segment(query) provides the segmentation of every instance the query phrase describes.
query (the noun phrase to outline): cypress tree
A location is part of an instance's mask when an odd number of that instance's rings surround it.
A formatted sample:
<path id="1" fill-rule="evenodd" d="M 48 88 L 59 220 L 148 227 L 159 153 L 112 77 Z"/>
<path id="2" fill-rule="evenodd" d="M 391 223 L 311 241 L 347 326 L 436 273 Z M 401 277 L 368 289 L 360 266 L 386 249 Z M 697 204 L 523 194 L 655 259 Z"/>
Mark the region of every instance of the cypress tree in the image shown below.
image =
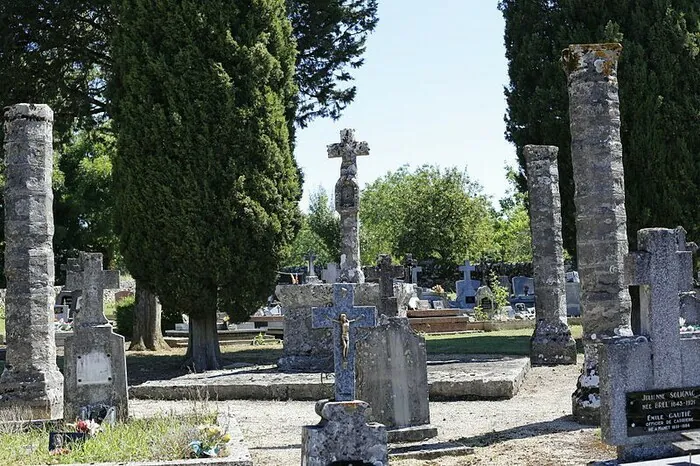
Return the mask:
<path id="1" fill-rule="evenodd" d="M 116 196 L 117 226 L 126 265 L 137 280 L 157 293 L 164 307 L 190 315 L 189 364 L 196 370 L 218 369 L 220 357 L 215 323 L 217 310 L 229 312 L 234 321 L 244 320 L 272 291 L 281 255 L 299 227 L 300 178 L 290 148 L 288 110 L 294 103 L 296 88 L 293 82 L 295 51 L 282 0 L 116 0 L 120 22 L 113 44 L 114 74 L 110 83 L 118 141 L 113 170 Z"/>
<path id="2" fill-rule="evenodd" d="M 562 197 L 564 238 L 566 249 L 575 252 L 575 209 L 573 203 L 574 184 L 571 169 L 570 140 L 565 76 L 559 65 L 560 51 L 571 43 L 585 43 L 619 41 L 624 45 L 618 72 L 620 91 L 623 153 L 629 238 L 634 245 L 637 229 L 654 226 L 663 227 L 686 226 L 691 238 L 700 235 L 700 215 L 692 197 L 700 183 L 697 154 L 700 149 L 700 28 L 697 4 L 690 0 L 651 0 L 647 2 L 632 2 L 624 0 L 502 0 L 499 5 L 506 21 L 505 38 L 510 80 L 506 93 L 508 104 L 506 136 L 517 146 L 520 171 L 519 188 L 524 191 L 524 162 L 521 151 L 525 144 L 554 144 L 559 146 L 560 188 Z"/>

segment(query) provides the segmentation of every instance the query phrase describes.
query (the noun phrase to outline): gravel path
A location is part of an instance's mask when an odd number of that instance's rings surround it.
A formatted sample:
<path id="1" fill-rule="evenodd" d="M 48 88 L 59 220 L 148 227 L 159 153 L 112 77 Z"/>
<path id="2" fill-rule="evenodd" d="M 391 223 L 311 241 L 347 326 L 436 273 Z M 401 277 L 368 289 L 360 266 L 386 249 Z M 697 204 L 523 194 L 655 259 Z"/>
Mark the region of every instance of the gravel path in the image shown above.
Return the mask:
<path id="1" fill-rule="evenodd" d="M 432 461 L 420 460 L 391 461 L 391 465 L 404 466 L 427 465 L 580 465 L 596 460 L 609 459 L 615 457 L 615 450 L 600 442 L 598 429 L 580 425 L 571 420 L 571 396 L 582 360 L 575 366 L 531 368 L 518 395 L 509 400 L 495 401 L 431 402 L 431 418 L 440 434 L 431 443 L 456 442 L 475 447 L 474 455 L 458 457 L 443 457 Z M 133 415 L 143 416 L 160 412 L 187 412 L 193 409 L 216 409 L 229 411 L 237 418 L 256 466 L 296 465 L 300 463 L 301 426 L 319 422 L 312 402 L 249 401 L 241 400 L 218 402 L 205 401 L 197 402 L 175 401 L 132 400 L 130 404 Z"/>

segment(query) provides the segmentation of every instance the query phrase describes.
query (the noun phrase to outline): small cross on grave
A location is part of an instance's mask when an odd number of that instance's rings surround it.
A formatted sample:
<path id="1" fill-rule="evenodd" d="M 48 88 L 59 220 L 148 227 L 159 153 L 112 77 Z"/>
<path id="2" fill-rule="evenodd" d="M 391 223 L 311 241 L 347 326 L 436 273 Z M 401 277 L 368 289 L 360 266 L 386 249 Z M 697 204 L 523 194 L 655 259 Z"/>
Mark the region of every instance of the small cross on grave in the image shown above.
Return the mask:
<path id="1" fill-rule="evenodd" d="M 103 270 L 103 264 L 102 253 L 89 253 L 80 251 L 78 259 L 71 258 L 65 267 L 66 273 L 66 288 L 72 291 L 80 290 L 79 303 L 76 303 L 76 313 L 74 319 L 74 326 L 80 327 L 104 325 L 109 323 L 104 313 L 103 302 L 103 290 L 120 288 L 119 271 Z"/>
<path id="2" fill-rule="evenodd" d="M 423 269 L 422 268 L 421 266 L 414 266 L 411 270 L 411 283 L 418 283 L 418 273 L 421 273 Z"/>
<path id="3" fill-rule="evenodd" d="M 474 303 L 467 303 L 467 298 L 472 298 L 475 296 L 476 292 L 473 285 L 471 277 L 471 272 L 475 270 L 474 266 L 470 265 L 470 261 L 466 260 L 464 265 L 459 267 L 459 270 L 463 272 L 463 280 L 461 280 L 456 283 L 457 287 L 457 301 L 460 308 L 467 308 Z"/>
<path id="4" fill-rule="evenodd" d="M 315 272 L 314 262 L 317 257 L 312 251 L 310 251 L 304 255 L 304 259 L 308 260 L 308 273 L 306 279 L 306 284 L 315 284 L 321 282 L 316 275 Z"/>
<path id="5" fill-rule="evenodd" d="M 415 283 L 415 281 L 413 281 L 413 275 L 412 271 L 413 267 L 417 266 L 417 262 L 413 257 L 413 255 L 409 253 L 410 254 L 406 254 L 404 262 L 404 266 L 406 269 L 407 273 L 405 274 L 405 278 L 406 280 L 410 280 L 410 283 Z"/>
<path id="6" fill-rule="evenodd" d="M 474 266 L 470 265 L 470 262 L 466 259 L 464 265 L 459 267 L 459 270 L 463 272 L 463 280 L 467 283 L 473 288 L 471 280 L 471 272 L 475 271 L 476 270 Z"/>
<path id="7" fill-rule="evenodd" d="M 335 385 L 335 402 L 355 400 L 355 355 L 356 329 L 360 327 L 374 327 L 377 323 L 377 312 L 374 306 L 354 306 L 354 284 L 333 284 L 333 307 L 312 308 L 312 328 L 332 328 L 334 345 Z"/>
<path id="8" fill-rule="evenodd" d="M 382 307 L 379 311 L 383 315 L 394 317 L 398 315 L 398 306 L 394 291 L 393 282 L 394 278 L 403 278 L 405 270 L 404 266 L 396 265 L 392 265 L 392 259 L 390 255 L 381 253 L 377 266 L 379 274 L 380 296 Z"/>

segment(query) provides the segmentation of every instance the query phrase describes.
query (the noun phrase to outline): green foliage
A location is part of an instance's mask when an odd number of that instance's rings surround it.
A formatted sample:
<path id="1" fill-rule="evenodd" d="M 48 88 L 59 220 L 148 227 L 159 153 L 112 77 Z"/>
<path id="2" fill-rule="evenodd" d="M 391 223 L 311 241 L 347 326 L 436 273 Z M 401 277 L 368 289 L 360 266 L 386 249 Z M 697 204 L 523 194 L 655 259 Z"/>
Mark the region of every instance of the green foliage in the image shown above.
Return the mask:
<path id="1" fill-rule="evenodd" d="M 478 305 L 474 307 L 474 317 L 476 321 L 486 321 L 490 320 L 490 317 L 488 313 L 479 305 Z"/>
<path id="2" fill-rule="evenodd" d="M 135 306 L 135 296 L 129 296 L 116 303 L 115 311 L 116 329 L 117 333 L 125 337 L 125 339 L 130 340 L 133 333 L 133 329 Z"/>
<path id="3" fill-rule="evenodd" d="M 529 214 L 525 205 L 527 196 L 516 191 L 516 175 L 513 169 L 508 169 L 507 178 L 512 184 L 513 189 L 509 191 L 507 197 L 500 200 L 500 211 L 495 213 L 494 234 L 494 249 L 491 255 L 494 260 L 501 262 L 507 262 L 514 263 L 532 261 L 532 249 Z"/>
<path id="4" fill-rule="evenodd" d="M 363 56 L 367 35 L 374 30 L 378 21 L 377 12 L 378 0 L 287 0 L 287 10 L 292 23 L 298 49 L 296 78 L 300 91 L 300 99 L 296 122 L 303 127 L 316 117 L 330 117 L 337 120 L 345 108 L 354 100 L 356 93 L 356 86 L 339 87 L 353 79 L 349 70 L 359 68 L 364 62 Z"/>
<path id="5" fill-rule="evenodd" d="M 288 121 L 284 116 L 298 93 L 293 81 L 295 51 L 282 0 L 237 1 L 123 0 L 118 2 L 120 22 L 113 48 L 114 76 L 111 85 L 118 142 L 114 165 L 117 223 L 126 265 L 136 279 L 146 282 L 158 295 L 164 308 L 200 318 L 226 308 L 234 321 L 243 321 L 270 295 L 283 252 L 299 228 L 300 217 L 297 205 L 301 194 L 298 172 L 289 145 Z"/>
<path id="6" fill-rule="evenodd" d="M 641 2 L 590 0 L 521 1 L 501 0 L 499 6 L 506 20 L 505 40 L 510 80 L 506 95 L 508 105 L 506 137 L 516 145 L 520 170 L 518 182 L 521 191 L 526 192 L 525 171 L 522 149 L 525 144 L 550 144 L 559 146 L 560 189 L 562 200 L 564 246 L 572 253 L 575 249 L 574 187 L 571 163 L 566 77 L 560 66 L 561 50 L 570 44 L 621 41 L 623 48 L 618 74 L 620 93 L 628 234 L 634 244 L 637 229 L 652 226 L 673 227 L 682 223 L 688 230 L 691 238 L 700 234 L 700 215 L 693 197 L 700 183 L 697 154 L 700 149 L 700 65 L 700 12 L 697 3 L 689 0 Z"/>
<path id="7" fill-rule="evenodd" d="M 493 247 L 491 241 L 493 224 L 488 200 L 480 192 L 480 187 L 469 179 L 468 174 L 451 167 L 443 171 L 439 167 L 425 165 L 411 173 L 406 165 L 368 185 L 361 193 L 360 218 L 361 222 L 362 262 L 374 263 L 378 254 L 390 253 L 399 259 L 409 253 L 422 260 L 430 258 L 446 264 L 456 264 L 468 258 L 476 260 Z"/>
<path id="8" fill-rule="evenodd" d="M 308 261 L 305 257 L 311 250 L 316 256 L 315 264 L 322 265 L 333 261 L 333 257 L 329 253 L 323 240 L 310 228 L 308 215 L 304 215 L 302 221 L 301 229 L 288 249 L 288 253 L 283 262 L 282 265 L 286 267 L 295 266 L 304 266 L 308 265 Z"/>
<path id="9" fill-rule="evenodd" d="M 492 291 L 494 298 L 494 304 L 495 310 L 499 310 L 499 309 L 508 305 L 509 303 L 509 296 L 508 289 L 500 284 L 497 273 L 492 270 L 489 275 L 489 286 Z"/>
<path id="10" fill-rule="evenodd" d="M 54 203 L 55 223 L 54 246 L 57 264 L 64 264 L 67 257 L 76 257 L 78 250 L 103 253 L 105 267 L 115 267 L 120 265 L 121 259 L 118 249 L 118 239 L 114 231 L 114 199 L 112 193 L 112 164 L 111 159 L 115 151 L 115 139 L 108 123 L 90 130 L 78 130 L 65 145 L 61 147 L 57 166 L 59 170 L 54 178 Z"/>
<path id="11" fill-rule="evenodd" d="M 341 238 L 340 225 L 340 218 L 336 213 L 324 188 L 319 186 L 310 196 L 309 213 L 307 217 L 310 230 L 322 240 L 329 257 L 329 261 L 340 263 Z"/>

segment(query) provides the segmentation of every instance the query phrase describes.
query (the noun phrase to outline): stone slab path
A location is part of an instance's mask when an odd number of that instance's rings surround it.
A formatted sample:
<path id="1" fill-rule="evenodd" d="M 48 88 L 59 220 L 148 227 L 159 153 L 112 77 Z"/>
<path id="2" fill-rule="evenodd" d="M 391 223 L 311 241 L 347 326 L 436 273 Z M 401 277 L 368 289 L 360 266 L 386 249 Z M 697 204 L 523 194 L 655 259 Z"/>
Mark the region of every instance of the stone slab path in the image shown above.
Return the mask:
<path id="1" fill-rule="evenodd" d="M 332 397 L 334 389 L 333 374 L 309 373 L 281 373 L 273 366 L 237 365 L 226 369 L 197 374 L 193 373 L 167 380 L 150 381 L 130 387 L 129 396 L 133 399 L 188 400 L 204 399 L 233 400 L 239 399 L 258 400 L 293 400 L 310 401 Z M 529 358 L 524 357 L 441 355 L 428 361 L 428 378 L 430 390 L 430 399 L 446 401 L 488 399 L 510 399 L 516 395 L 530 367 Z"/>

